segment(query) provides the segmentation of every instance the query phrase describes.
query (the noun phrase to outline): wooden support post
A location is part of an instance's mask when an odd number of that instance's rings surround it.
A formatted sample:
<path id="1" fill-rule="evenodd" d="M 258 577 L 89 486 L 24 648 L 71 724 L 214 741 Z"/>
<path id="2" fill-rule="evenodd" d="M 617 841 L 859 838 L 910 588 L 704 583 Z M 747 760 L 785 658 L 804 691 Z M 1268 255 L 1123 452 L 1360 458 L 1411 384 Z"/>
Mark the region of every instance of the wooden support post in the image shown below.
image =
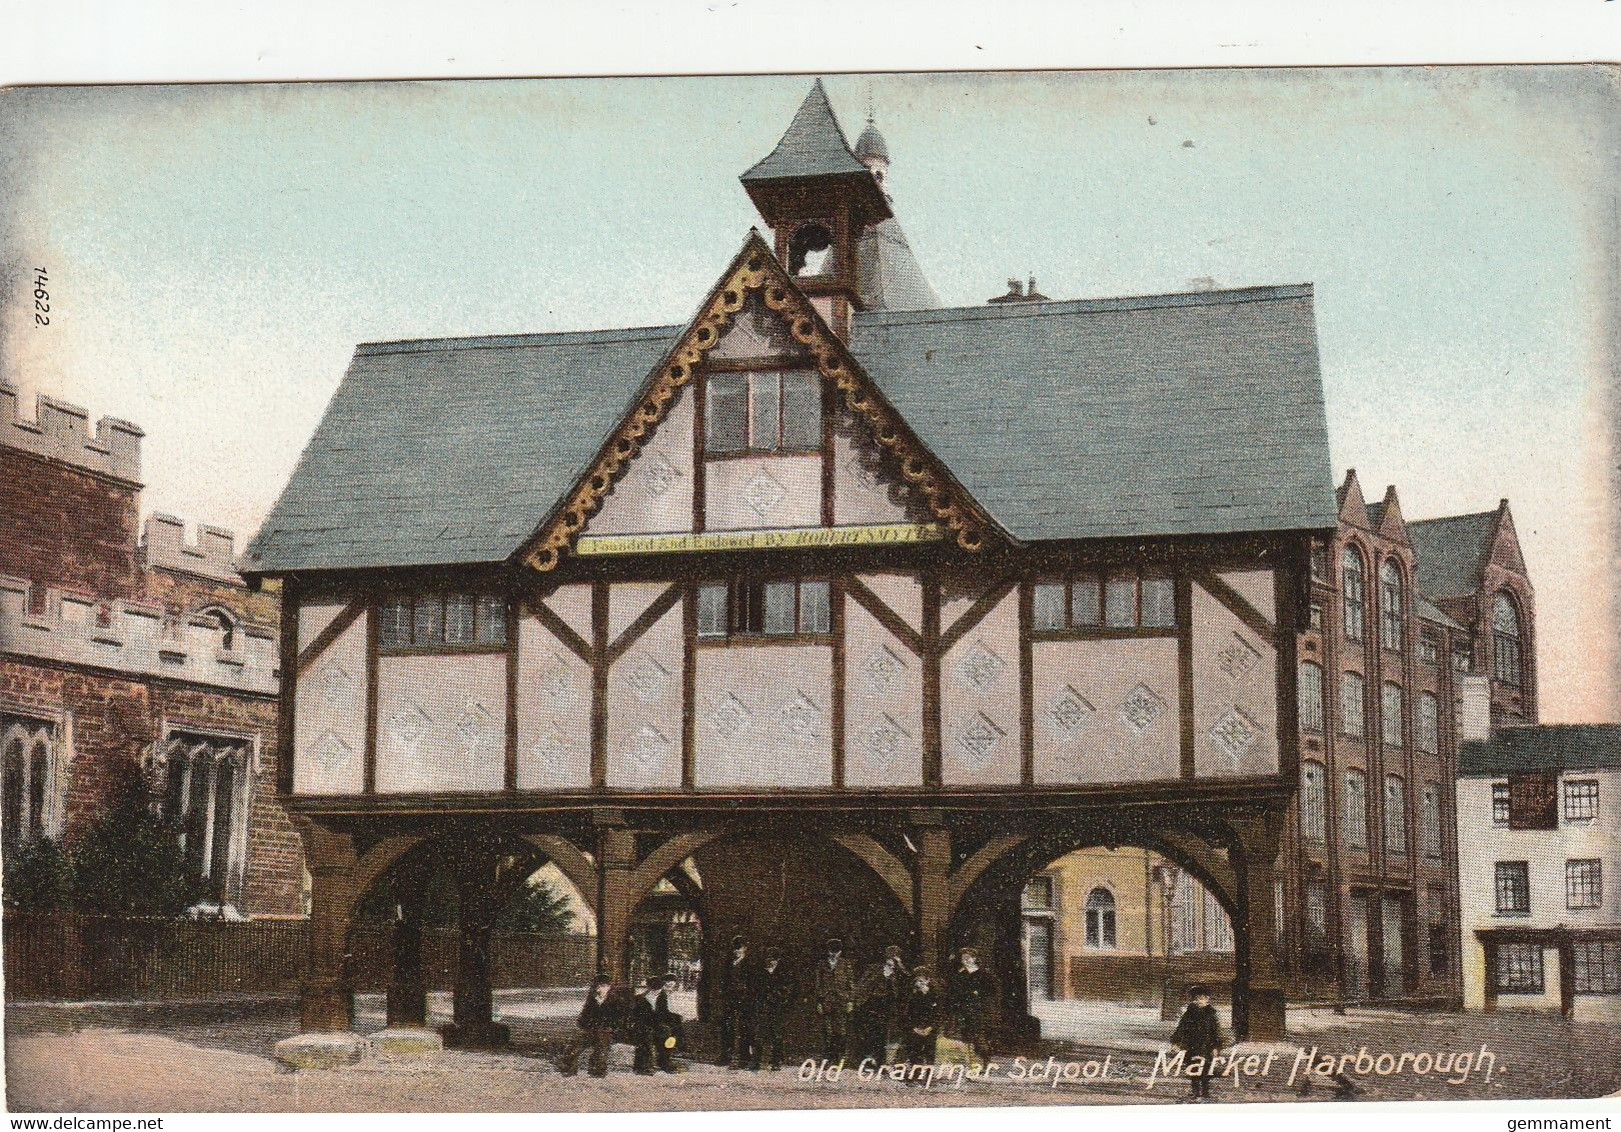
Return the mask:
<path id="1" fill-rule="evenodd" d="M 307 1032 L 344 1032 L 353 1028 L 353 996 L 349 965 L 349 936 L 356 902 L 360 894 L 356 890 L 356 853 L 352 837 L 309 821 L 301 831 L 312 888 L 308 957 L 300 1004 L 300 1027 Z"/>
<path id="2" fill-rule="evenodd" d="M 938 970 L 945 965 L 949 912 L 949 878 L 952 859 L 951 834 L 941 815 L 934 811 L 921 811 L 912 816 L 913 838 L 916 849 L 914 869 L 914 914 L 919 962 L 931 964 Z"/>
<path id="3" fill-rule="evenodd" d="M 1259 1041 L 1279 1040 L 1284 1036 L 1286 1024 L 1286 1001 L 1279 959 L 1274 890 L 1277 848 L 1284 818 L 1281 808 L 1240 825 L 1242 845 L 1237 864 L 1237 904 L 1242 923 L 1235 926 L 1235 981 L 1232 1004 L 1234 1033 L 1242 1040 Z"/>
<path id="4" fill-rule="evenodd" d="M 424 1026 L 426 1022 L 427 988 L 422 954 L 423 898 L 429 870 L 429 860 L 419 855 L 401 866 L 396 881 L 397 915 L 393 930 L 393 961 L 386 999 L 387 1025 L 391 1028 Z"/>
<path id="5" fill-rule="evenodd" d="M 471 846 L 464 848 L 457 863 L 458 905 L 458 955 L 453 1001 L 453 1023 L 444 1032 L 446 1044 L 459 1048 L 492 1048 L 505 1045 L 509 1036 L 507 1028 L 493 1021 L 491 938 L 494 919 L 501 905 L 495 852 L 484 846 Z"/>
<path id="6" fill-rule="evenodd" d="M 634 895 L 631 891 L 631 881 L 635 863 L 634 833 L 623 825 L 622 817 L 612 813 L 599 816 L 599 847 L 597 862 L 599 891 L 597 905 L 597 967 L 619 983 L 627 977 L 626 955 Z"/>

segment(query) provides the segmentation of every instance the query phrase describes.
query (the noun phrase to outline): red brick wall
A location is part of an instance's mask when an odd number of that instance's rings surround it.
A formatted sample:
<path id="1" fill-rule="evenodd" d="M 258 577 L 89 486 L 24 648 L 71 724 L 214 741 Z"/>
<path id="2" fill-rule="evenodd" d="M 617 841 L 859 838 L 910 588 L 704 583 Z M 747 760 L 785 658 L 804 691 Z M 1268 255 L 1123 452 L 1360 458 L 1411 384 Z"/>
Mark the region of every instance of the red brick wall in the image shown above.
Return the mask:
<path id="1" fill-rule="evenodd" d="M 6 537 L 0 540 L 0 573 L 107 598 L 137 597 L 141 588 L 136 565 L 138 487 L 9 448 L 0 448 L 0 474 L 6 518 Z"/>

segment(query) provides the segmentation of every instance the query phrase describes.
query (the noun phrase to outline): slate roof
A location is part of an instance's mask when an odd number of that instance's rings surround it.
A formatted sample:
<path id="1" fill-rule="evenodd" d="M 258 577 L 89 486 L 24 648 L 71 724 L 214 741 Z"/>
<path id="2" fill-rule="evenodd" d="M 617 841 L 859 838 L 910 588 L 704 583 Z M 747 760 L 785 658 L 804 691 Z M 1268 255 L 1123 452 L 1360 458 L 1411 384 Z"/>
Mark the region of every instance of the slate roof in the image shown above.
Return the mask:
<path id="1" fill-rule="evenodd" d="M 274 509 L 249 547 L 243 569 L 264 571 L 495 562 L 505 559 L 529 535 L 591 460 L 681 328 L 663 327 L 632 330 L 362 344 Z"/>
<path id="2" fill-rule="evenodd" d="M 821 81 L 818 78 L 773 152 L 741 175 L 743 183 L 791 178 L 845 174 L 870 174 L 865 165 L 855 157 L 831 108 Z"/>
<path id="3" fill-rule="evenodd" d="M 918 263 L 898 220 L 892 216 L 864 230 L 859 246 L 857 290 L 863 305 L 870 310 L 910 310 L 939 308 L 942 304 Z"/>
<path id="4" fill-rule="evenodd" d="M 1019 540 L 1234 533 L 1241 531 L 1333 528 L 1336 518 L 1309 286 L 1122 299 L 860 314 L 853 319 L 850 349 L 897 410 L 995 520 Z M 514 553 L 577 480 L 683 328 L 661 327 L 632 330 L 382 343 L 361 346 L 298 465 L 242 564 L 247 573 L 502 561 Z"/>
<path id="5" fill-rule="evenodd" d="M 1466 742 L 1459 746 L 1459 775 L 1470 777 L 1498 776 L 1517 772 L 1607 769 L 1621 769 L 1621 724 L 1597 725 L 1545 725 L 1503 728 L 1495 731 L 1489 740 Z"/>
<path id="6" fill-rule="evenodd" d="M 932 311 L 863 314 L 853 322 L 850 348 L 901 415 L 982 506 L 1019 540 L 1039 540 L 1333 528 L 1337 521 L 1309 285 L 1133 298 L 1014 304 Z"/>
<path id="7" fill-rule="evenodd" d="M 1481 583 L 1482 569 L 1496 525 L 1498 511 L 1492 511 L 1406 522 L 1407 536 L 1415 554 L 1416 581 L 1426 593 L 1439 597 L 1465 596 L 1476 591 Z"/>
<path id="8" fill-rule="evenodd" d="M 1415 598 L 1417 615 L 1422 619 L 1454 630 L 1463 631 L 1467 628 L 1442 611 L 1421 594 L 1416 594 Z"/>

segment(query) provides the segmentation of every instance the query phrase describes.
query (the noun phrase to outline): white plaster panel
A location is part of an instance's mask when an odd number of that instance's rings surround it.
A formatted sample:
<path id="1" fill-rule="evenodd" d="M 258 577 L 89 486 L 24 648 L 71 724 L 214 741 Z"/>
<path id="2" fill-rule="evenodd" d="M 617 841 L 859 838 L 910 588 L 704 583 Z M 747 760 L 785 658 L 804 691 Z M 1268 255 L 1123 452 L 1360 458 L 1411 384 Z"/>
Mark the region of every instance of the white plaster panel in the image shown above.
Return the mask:
<path id="1" fill-rule="evenodd" d="M 832 649 L 815 645 L 708 647 L 697 651 L 696 780 L 700 788 L 782 788 L 829 787 L 832 781 L 831 702 Z"/>
<path id="2" fill-rule="evenodd" d="M 587 584 L 564 585 L 543 599 L 543 603 L 585 642 L 593 641 L 592 610 L 592 587 Z"/>
<path id="3" fill-rule="evenodd" d="M 520 617 L 517 692 L 517 719 L 518 725 L 516 783 L 518 790 L 583 789 L 591 787 L 591 673 L 588 663 L 574 654 L 533 616 Z"/>
<path id="4" fill-rule="evenodd" d="M 1202 777 L 1241 776 L 1277 773 L 1278 767 L 1276 728 L 1276 651 L 1271 644 L 1262 640 L 1196 582 L 1192 586 L 1195 762 L 1196 773 Z"/>
<path id="5" fill-rule="evenodd" d="M 967 631 L 945 655 L 942 665 L 942 775 L 945 785 L 1018 784 L 1022 775 L 1018 591 L 1010 591 L 975 627 Z"/>
<path id="6" fill-rule="evenodd" d="M 1219 577 L 1236 591 L 1270 622 L 1276 622 L 1276 608 L 1273 572 L 1264 570 L 1220 572 Z"/>
<path id="7" fill-rule="evenodd" d="M 1178 778 L 1180 774 L 1180 719 L 1176 640 L 1164 638 L 1037 642 L 1033 644 L 1034 771 L 1037 784 L 1104 783 Z"/>
<path id="8" fill-rule="evenodd" d="M 611 644 L 671 586 L 665 582 L 650 583 L 620 583 L 610 586 L 608 638 Z"/>
<path id="9" fill-rule="evenodd" d="M 677 603 L 644 634 L 612 665 L 608 675 L 607 786 L 624 789 L 679 789 L 682 783 L 682 608 Z"/>
<path id="10" fill-rule="evenodd" d="M 858 580 L 915 631 L 921 632 L 922 618 L 922 584 L 916 576 L 903 574 L 858 574 Z"/>
<path id="11" fill-rule="evenodd" d="M 819 454 L 737 457 L 707 461 L 705 473 L 705 508 L 706 530 L 745 530 L 821 526 L 821 479 L 822 459 Z"/>
<path id="12" fill-rule="evenodd" d="M 599 535 L 688 532 L 692 529 L 693 505 L 694 399 L 689 386 L 679 390 L 664 417 L 587 524 L 584 534 Z"/>
<path id="13" fill-rule="evenodd" d="M 732 324 L 709 352 L 710 358 L 755 361 L 768 368 L 772 361 L 803 356 L 804 347 L 793 341 L 786 323 L 781 316 L 769 311 L 757 297 L 751 297 L 734 318 Z"/>
<path id="14" fill-rule="evenodd" d="M 919 657 L 853 600 L 845 598 L 845 685 L 846 697 L 844 756 L 846 786 L 856 788 L 922 785 L 922 663 Z"/>
<path id="15" fill-rule="evenodd" d="M 500 791 L 503 787 L 505 767 L 505 705 L 506 659 L 504 654 L 388 656 L 379 659 L 378 720 L 376 784 L 379 793 Z"/>
<path id="16" fill-rule="evenodd" d="M 298 643 L 301 651 L 305 648 L 338 617 L 347 606 L 347 602 L 302 605 L 298 611 Z"/>
<path id="17" fill-rule="evenodd" d="M 358 618 L 298 676 L 295 700 L 293 790 L 301 794 L 354 794 L 363 790 L 366 722 L 366 618 Z"/>
<path id="18" fill-rule="evenodd" d="M 893 458 L 884 458 L 883 451 L 867 434 L 866 426 L 847 411 L 841 411 L 836 419 L 833 442 L 834 518 L 837 525 L 885 524 L 907 522 L 909 518 L 905 504 L 908 489 L 893 468 Z"/>

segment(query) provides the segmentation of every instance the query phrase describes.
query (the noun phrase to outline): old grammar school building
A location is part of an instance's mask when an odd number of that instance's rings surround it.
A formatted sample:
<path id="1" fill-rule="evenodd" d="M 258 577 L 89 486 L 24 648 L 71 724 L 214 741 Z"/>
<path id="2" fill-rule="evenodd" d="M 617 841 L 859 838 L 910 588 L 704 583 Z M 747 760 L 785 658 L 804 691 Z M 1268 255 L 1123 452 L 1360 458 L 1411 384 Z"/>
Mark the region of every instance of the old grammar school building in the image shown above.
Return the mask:
<path id="1" fill-rule="evenodd" d="M 883 186 L 888 157 L 875 130 L 850 149 L 818 82 L 775 149 L 741 178 L 761 218 L 684 326 L 363 344 L 244 565 L 249 577 L 282 582 L 280 793 L 301 826 L 312 883 L 311 957 L 301 1016 L 307 1031 L 348 1029 L 353 1003 L 345 955 L 360 899 L 385 877 L 402 896 L 388 1012 L 394 1024 L 424 1018 L 420 944 L 409 892 L 433 859 L 457 862 L 462 935 L 453 1035 L 470 1044 L 492 1039 L 488 937 L 493 913 L 540 861 L 552 861 L 594 905 L 601 966 L 623 976 L 633 916 L 662 880 L 699 907 L 708 949 L 738 932 L 804 960 L 832 933 L 861 961 L 896 943 L 931 963 L 972 942 L 999 976 L 1007 1025 L 1024 1017 L 1020 894 L 1045 864 L 1083 846 L 1145 846 L 1199 879 L 1231 918 L 1236 956 L 1234 1027 L 1256 1038 L 1281 1033 L 1285 1007 L 1275 925 L 1275 864 L 1300 775 L 1296 653 L 1311 597 L 1311 542 L 1337 525 L 1309 286 L 935 310 Z"/>

